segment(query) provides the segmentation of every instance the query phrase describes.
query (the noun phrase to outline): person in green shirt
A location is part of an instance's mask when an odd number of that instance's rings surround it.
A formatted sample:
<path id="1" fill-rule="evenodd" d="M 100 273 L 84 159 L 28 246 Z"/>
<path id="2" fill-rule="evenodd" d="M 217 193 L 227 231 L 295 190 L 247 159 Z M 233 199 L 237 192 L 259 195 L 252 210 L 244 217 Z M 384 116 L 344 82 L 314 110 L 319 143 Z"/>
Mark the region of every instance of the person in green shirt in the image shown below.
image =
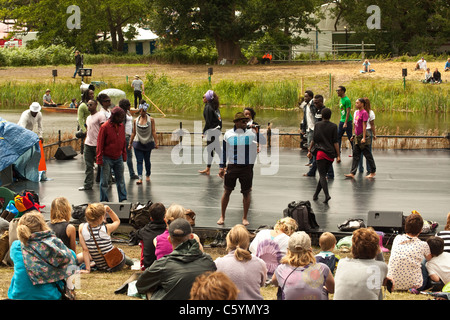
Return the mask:
<path id="1" fill-rule="evenodd" d="M 342 138 L 345 132 L 348 138 L 353 150 L 353 142 L 350 140 L 352 136 L 352 124 L 353 118 L 351 114 L 351 103 L 350 99 L 346 95 L 346 88 L 343 86 L 339 86 L 337 90 L 336 89 L 337 94 L 340 98 L 340 104 L 339 108 L 340 108 L 341 117 L 338 129 L 339 151 L 341 148 Z"/>
<path id="2" fill-rule="evenodd" d="M 88 109 L 87 102 L 94 99 L 94 91 L 90 89 L 89 89 L 84 92 L 83 93 L 82 97 L 82 101 L 78 108 L 77 112 L 77 116 L 78 126 L 80 131 L 83 135 L 81 143 L 81 152 L 79 153 L 83 154 L 84 152 L 84 140 L 86 136 L 86 120 L 90 113 Z"/>

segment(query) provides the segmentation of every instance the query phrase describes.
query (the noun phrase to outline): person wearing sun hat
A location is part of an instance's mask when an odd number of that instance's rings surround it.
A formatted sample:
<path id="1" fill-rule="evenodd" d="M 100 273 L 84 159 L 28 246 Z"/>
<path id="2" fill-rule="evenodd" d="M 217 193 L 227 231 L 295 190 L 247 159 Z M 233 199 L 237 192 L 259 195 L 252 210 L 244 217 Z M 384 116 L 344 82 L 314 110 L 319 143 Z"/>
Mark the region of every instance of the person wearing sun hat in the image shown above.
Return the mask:
<path id="1" fill-rule="evenodd" d="M 34 128 L 37 123 L 37 134 L 42 141 L 43 137 L 42 116 L 41 109 L 41 105 L 37 102 L 33 102 L 29 107 L 29 109 L 24 111 L 21 115 L 20 119 L 19 120 L 18 125 L 31 131 L 34 131 Z"/>
<path id="2" fill-rule="evenodd" d="M 243 112 L 237 112 L 233 118 L 234 127 L 226 132 L 223 139 L 222 155 L 220 165 L 219 177 L 224 178 L 224 192 L 221 201 L 221 217 L 216 224 L 223 225 L 225 220 L 225 214 L 231 193 L 234 189 L 238 178 L 241 185 L 241 192 L 243 195 L 243 217 L 242 224 L 245 226 L 249 224 L 247 218 L 248 210 L 250 205 L 253 175 L 253 167 L 256 159 L 257 151 L 257 136 L 251 129 L 247 129 L 247 123 L 249 120 Z M 259 143 L 264 143 L 261 135 Z"/>
<path id="3" fill-rule="evenodd" d="M 310 236 L 305 231 L 297 231 L 291 235 L 288 244 L 288 248 L 286 256 L 281 259 L 281 263 L 277 268 L 272 279 L 272 283 L 280 288 L 277 295 L 279 300 L 328 300 L 328 293 L 334 293 L 334 278 L 329 268 L 325 264 L 316 262 L 312 249 Z"/>
<path id="4" fill-rule="evenodd" d="M 137 109 L 138 105 L 138 101 L 139 103 L 142 99 L 142 95 L 144 92 L 144 82 L 141 80 L 139 75 L 135 75 L 134 78 L 134 79 L 131 84 L 131 86 L 134 90 L 134 101 L 135 109 Z"/>

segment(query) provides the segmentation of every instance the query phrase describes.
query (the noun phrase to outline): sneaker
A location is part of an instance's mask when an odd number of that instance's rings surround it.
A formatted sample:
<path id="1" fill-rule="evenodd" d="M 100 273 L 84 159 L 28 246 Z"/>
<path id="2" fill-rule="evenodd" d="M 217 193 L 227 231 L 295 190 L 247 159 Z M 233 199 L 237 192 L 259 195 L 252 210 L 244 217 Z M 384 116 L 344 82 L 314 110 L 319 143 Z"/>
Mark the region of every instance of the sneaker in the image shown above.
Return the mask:
<path id="1" fill-rule="evenodd" d="M 90 187 L 86 187 L 82 186 L 84 187 L 79 187 L 78 189 L 79 191 L 83 191 L 92 190 L 92 187 L 88 188 Z"/>
<path id="2" fill-rule="evenodd" d="M 135 174 L 131 176 L 130 175 L 130 179 L 136 180 L 134 179 L 139 179 L 139 176 Z"/>

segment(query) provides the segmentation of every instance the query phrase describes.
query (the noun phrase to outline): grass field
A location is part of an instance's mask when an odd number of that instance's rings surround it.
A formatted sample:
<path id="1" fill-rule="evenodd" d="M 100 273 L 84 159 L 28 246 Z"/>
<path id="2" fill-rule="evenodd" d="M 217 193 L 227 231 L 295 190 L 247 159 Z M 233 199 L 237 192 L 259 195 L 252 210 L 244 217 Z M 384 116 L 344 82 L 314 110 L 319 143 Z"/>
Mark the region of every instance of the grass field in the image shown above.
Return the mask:
<path id="1" fill-rule="evenodd" d="M 124 294 L 115 294 L 114 291 L 120 287 L 135 271 L 127 267 L 121 271 L 114 273 L 108 273 L 96 271 L 86 274 L 81 274 L 80 289 L 76 290 L 77 299 L 82 300 L 141 300 L 140 298 L 130 297 Z M 7 299 L 7 293 L 13 273 L 13 268 L 4 266 L 0 266 L 0 299 Z M 426 295 L 414 295 L 407 292 L 396 292 L 390 293 L 385 291 L 384 300 L 427 300 L 431 298 Z M 124 250 L 128 257 L 132 258 L 139 259 L 140 255 L 140 246 L 129 246 L 126 244 L 118 244 L 116 245 Z M 264 300 L 275 300 L 276 296 L 277 288 L 273 286 L 262 287 L 261 290 Z M 225 248 L 211 248 L 206 245 L 205 250 L 213 259 L 226 254 Z M 335 252 L 342 258 L 350 254 Z M 386 262 L 389 258 L 389 254 L 384 254 Z M 318 248 L 314 248 L 315 253 L 319 252 Z M 331 300 L 334 295 L 330 295 Z"/>

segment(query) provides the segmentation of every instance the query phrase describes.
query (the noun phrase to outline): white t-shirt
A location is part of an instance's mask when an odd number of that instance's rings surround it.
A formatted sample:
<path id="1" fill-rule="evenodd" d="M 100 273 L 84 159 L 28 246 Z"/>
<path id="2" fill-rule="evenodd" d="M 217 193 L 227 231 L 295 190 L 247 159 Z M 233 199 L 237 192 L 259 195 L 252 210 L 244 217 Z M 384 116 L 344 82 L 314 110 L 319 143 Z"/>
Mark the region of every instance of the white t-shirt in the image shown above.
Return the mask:
<path id="1" fill-rule="evenodd" d="M 85 141 L 85 144 L 89 146 L 97 146 L 97 141 L 99 130 L 102 124 L 108 120 L 106 118 L 103 112 L 97 112 L 93 115 L 89 115 L 86 120 L 87 129 L 87 133 Z"/>
<path id="2" fill-rule="evenodd" d="M 427 65 L 426 60 L 424 60 L 420 59 L 417 63 L 418 64 L 420 69 L 426 70 L 427 69 Z"/>
<path id="3" fill-rule="evenodd" d="M 443 252 L 443 253 L 436 257 L 434 257 L 429 261 L 426 263 L 426 267 L 430 276 L 434 274 L 438 276 L 443 282 L 445 284 L 449 282 L 450 282 L 450 253 L 446 252 Z"/>

